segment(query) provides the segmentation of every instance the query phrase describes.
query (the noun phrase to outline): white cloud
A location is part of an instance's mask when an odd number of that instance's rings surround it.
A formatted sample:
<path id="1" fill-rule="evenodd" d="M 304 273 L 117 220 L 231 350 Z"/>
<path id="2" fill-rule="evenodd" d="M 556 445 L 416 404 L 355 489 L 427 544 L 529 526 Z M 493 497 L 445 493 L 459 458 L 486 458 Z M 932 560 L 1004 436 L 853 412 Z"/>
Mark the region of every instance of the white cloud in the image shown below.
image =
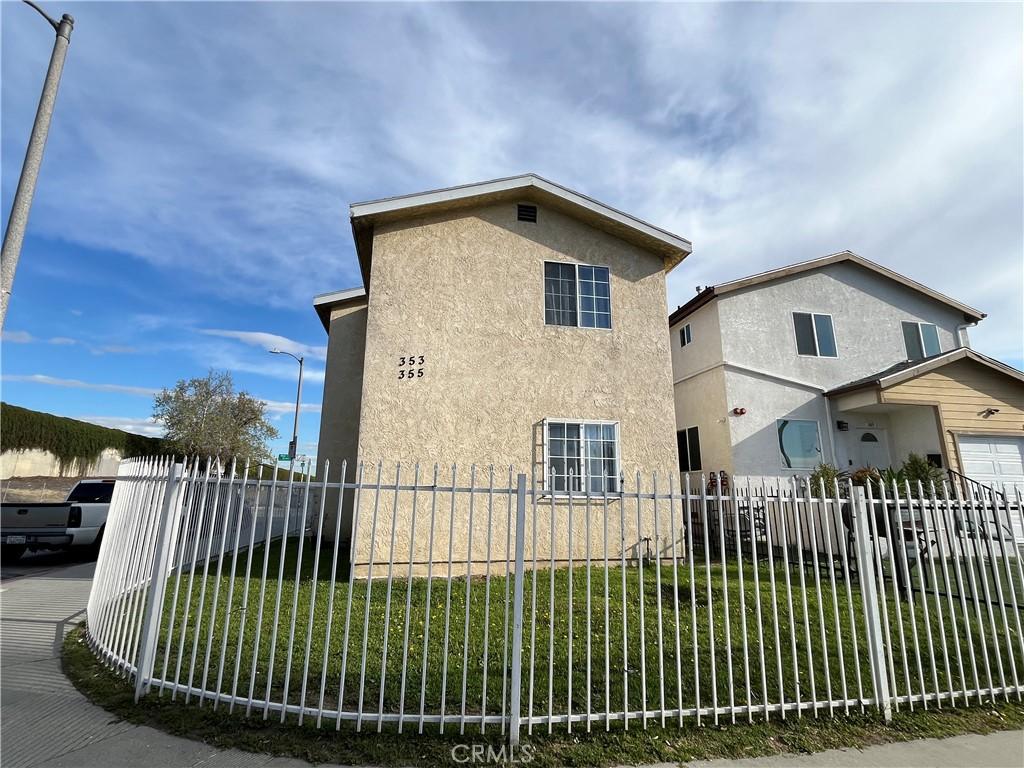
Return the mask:
<path id="1" fill-rule="evenodd" d="M 1021 6 L 1012 4 L 577 4 L 469 5 L 251 4 L 242 18 L 224 4 L 127 4 L 84 5 L 80 14 L 91 33 L 77 40 L 47 152 L 48 183 L 38 191 L 33 226 L 43 234 L 123 253 L 187 276 L 193 286 L 260 307 L 307 307 L 311 296 L 358 280 L 344 208 L 348 202 L 534 170 L 693 240 L 695 254 L 669 277 L 670 306 L 690 298 L 693 285 L 713 283 L 848 248 L 991 314 L 971 335 L 980 350 L 1003 357 L 1022 356 L 1022 81 Z M 11 60 L 45 68 L 45 53 L 10 19 L 2 43 Z M 5 113 L 29 126 L 39 92 L 33 87 L 5 88 Z M 290 379 L 295 373 L 247 362 L 237 369 Z M 156 13 L 163 33 L 157 41 L 129 33 L 152 25 Z"/>
<path id="2" fill-rule="evenodd" d="M 142 418 L 111 416 L 101 416 L 88 415 L 71 417 L 78 420 L 110 428 L 117 429 L 136 434 L 152 437 L 161 437 L 164 433 L 164 426 L 159 422 L 151 418 Z"/>
<path id="3" fill-rule="evenodd" d="M 92 383 L 74 379 L 59 378 L 41 374 L 22 375 L 4 374 L 1 379 L 5 381 L 32 383 L 50 386 L 71 388 L 120 393 L 150 397 L 155 396 L 160 390 L 151 388 L 118 384 Z"/>
<path id="4" fill-rule="evenodd" d="M 199 332 L 205 335 L 233 339 L 250 346 L 254 346 L 265 350 L 278 349 L 302 357 L 326 360 L 327 349 L 326 345 L 322 346 L 306 345 L 283 336 L 267 332 L 214 329 L 200 329 Z"/>
<path id="5" fill-rule="evenodd" d="M 294 414 L 295 406 L 295 402 L 281 401 L 263 400 L 268 414 L 275 416 L 283 414 Z M 321 405 L 316 403 L 302 403 L 300 412 L 305 413 L 321 413 Z"/>
<path id="6" fill-rule="evenodd" d="M 2 332 L 2 340 L 9 343 L 24 344 L 35 342 L 35 338 L 27 332 L 23 331 L 8 331 L 6 330 Z"/>
<path id="7" fill-rule="evenodd" d="M 67 346 L 74 345 L 78 343 L 75 339 L 67 337 L 51 337 L 48 342 L 49 344 L 63 346 Z"/>
<path id="8" fill-rule="evenodd" d="M 39 374 L 26 375 L 4 374 L 1 379 L 5 381 L 31 383 L 59 387 L 71 388 L 128 394 L 149 397 L 153 397 L 162 390 L 158 389 L 117 384 L 94 383 L 71 379 L 60 378 Z M 270 415 L 293 414 L 295 407 L 294 401 L 281 401 L 261 399 Z M 317 403 L 302 403 L 300 412 L 307 413 L 320 413 L 321 405 Z"/>

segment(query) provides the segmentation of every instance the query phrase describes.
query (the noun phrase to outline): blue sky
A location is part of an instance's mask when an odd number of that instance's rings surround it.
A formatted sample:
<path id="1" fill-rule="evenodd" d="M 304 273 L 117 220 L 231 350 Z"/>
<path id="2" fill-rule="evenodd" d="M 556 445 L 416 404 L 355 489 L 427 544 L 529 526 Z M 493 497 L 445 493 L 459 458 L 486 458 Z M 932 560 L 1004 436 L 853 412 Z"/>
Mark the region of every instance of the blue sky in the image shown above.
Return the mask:
<path id="1" fill-rule="evenodd" d="M 360 284 L 347 217 L 347 203 L 533 171 L 693 240 L 695 253 L 669 277 L 669 307 L 682 303 L 700 286 L 848 248 L 990 313 L 971 336 L 978 350 L 1021 367 L 1024 228 L 1021 7 L 1015 4 L 673 5 L 570 4 L 47 3 L 50 13 L 71 12 L 77 21 L 1 347 L 4 401 L 149 434 L 152 391 L 214 368 L 231 370 L 239 386 L 268 401 L 284 447 L 290 434 L 295 362 L 264 351 L 275 344 L 308 357 L 300 449 L 315 453 L 327 337 L 311 307 L 312 295 Z M 52 42 L 47 25 L 21 3 L 0 2 L 3 215 L 6 220 Z"/>

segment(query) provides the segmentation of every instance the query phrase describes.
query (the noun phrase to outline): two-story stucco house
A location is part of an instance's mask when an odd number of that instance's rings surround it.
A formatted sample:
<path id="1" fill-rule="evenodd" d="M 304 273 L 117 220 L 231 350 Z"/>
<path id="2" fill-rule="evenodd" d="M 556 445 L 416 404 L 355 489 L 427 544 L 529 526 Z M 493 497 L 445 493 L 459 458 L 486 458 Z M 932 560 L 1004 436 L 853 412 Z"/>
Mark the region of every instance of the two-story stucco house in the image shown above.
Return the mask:
<path id="1" fill-rule="evenodd" d="M 849 471 L 864 466 L 883 468 L 901 463 L 912 452 L 983 482 L 1024 482 L 1024 374 L 969 349 L 967 329 L 985 318 L 983 313 L 848 251 L 706 288 L 669 316 L 680 471 L 721 471 L 740 476 L 782 476 L 808 473 L 823 461 Z"/>
<path id="2" fill-rule="evenodd" d="M 427 472 L 436 461 L 447 474 L 452 465 L 508 468 L 534 475 L 539 486 L 564 494 L 571 480 L 573 489 L 616 493 L 621 472 L 674 473 L 677 462 L 670 351 L 663 327 L 667 311 L 665 275 L 692 251 L 689 241 L 535 175 L 522 176 L 351 205 L 351 223 L 364 286 L 316 297 L 314 304 L 329 337 L 318 463 L 331 462 L 333 476 L 343 460 L 413 467 L 418 461 Z"/>

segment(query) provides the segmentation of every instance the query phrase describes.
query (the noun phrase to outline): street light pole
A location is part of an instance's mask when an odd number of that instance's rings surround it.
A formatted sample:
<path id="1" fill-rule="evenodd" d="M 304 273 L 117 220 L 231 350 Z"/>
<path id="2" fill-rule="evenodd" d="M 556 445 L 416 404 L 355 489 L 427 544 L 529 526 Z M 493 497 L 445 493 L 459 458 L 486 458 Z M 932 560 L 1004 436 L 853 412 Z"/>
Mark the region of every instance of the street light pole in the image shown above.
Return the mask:
<path id="1" fill-rule="evenodd" d="M 304 357 L 297 356 L 289 352 L 275 348 L 267 351 L 273 354 L 284 354 L 290 356 L 298 362 L 299 366 L 299 371 L 293 431 L 293 437 L 289 447 L 289 455 L 293 467 L 297 454 L 297 445 L 299 418 L 300 411 L 304 363 Z"/>
<path id="2" fill-rule="evenodd" d="M 0 331 L 4 324 L 15 274 L 25 232 L 61 76 L 74 22 L 73 17 L 65 13 L 59 22 L 49 16 L 38 6 L 30 0 L 23 1 L 42 15 L 55 30 L 56 35 L 49 65 L 15 196 L 5 233 L 0 260 Z"/>

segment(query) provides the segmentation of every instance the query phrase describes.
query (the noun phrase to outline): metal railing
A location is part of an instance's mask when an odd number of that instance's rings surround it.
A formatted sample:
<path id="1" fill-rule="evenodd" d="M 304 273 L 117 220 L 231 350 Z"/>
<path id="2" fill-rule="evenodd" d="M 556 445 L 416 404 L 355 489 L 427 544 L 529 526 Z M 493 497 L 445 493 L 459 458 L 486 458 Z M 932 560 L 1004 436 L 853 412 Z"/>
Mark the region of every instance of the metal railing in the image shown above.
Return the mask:
<path id="1" fill-rule="evenodd" d="M 154 694 L 267 719 L 313 719 L 319 727 L 366 729 L 498 729 L 514 743 L 536 729 L 584 729 L 847 715 L 872 711 L 887 719 L 896 708 L 961 706 L 1024 694 L 1024 577 L 1020 496 L 964 498 L 956 488 L 812 486 L 805 480 L 738 481 L 725 494 L 658 476 L 622 478 L 614 492 L 547 494 L 538 479 L 509 470 L 366 466 L 298 481 L 252 476 L 244 466 L 164 460 L 125 461 L 120 470 L 88 607 L 88 640 L 101 660 L 134 681 L 137 697 Z"/>

